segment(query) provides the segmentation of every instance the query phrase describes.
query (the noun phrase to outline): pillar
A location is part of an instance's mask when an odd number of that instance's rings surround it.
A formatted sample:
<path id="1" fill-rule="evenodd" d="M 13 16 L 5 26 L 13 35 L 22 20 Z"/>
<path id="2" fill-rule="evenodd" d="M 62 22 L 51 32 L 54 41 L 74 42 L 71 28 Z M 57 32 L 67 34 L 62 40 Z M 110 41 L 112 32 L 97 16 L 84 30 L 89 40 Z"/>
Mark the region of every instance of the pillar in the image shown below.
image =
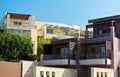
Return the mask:
<path id="1" fill-rule="evenodd" d="M 110 28 L 110 37 L 115 37 L 115 27 L 113 26 L 111 27 Z"/>

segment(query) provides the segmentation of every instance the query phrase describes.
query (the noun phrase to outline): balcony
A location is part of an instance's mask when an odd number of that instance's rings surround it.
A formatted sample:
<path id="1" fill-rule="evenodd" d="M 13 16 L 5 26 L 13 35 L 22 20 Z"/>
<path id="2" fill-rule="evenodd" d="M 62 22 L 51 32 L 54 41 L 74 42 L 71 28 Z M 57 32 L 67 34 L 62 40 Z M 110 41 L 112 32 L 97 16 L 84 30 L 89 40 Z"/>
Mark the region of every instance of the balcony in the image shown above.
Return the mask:
<path id="1" fill-rule="evenodd" d="M 68 56 L 63 56 L 60 54 L 52 54 L 50 55 L 44 55 L 44 59 L 43 64 L 46 65 L 68 65 Z M 70 63 L 71 65 L 75 65 L 76 64 L 76 60 L 75 62 L 73 55 L 70 55 Z"/>
<path id="2" fill-rule="evenodd" d="M 80 56 L 80 62 L 79 60 L 81 66 L 82 65 L 105 65 L 105 53 L 102 52 L 101 54 L 97 53 L 94 54 L 90 53 L 85 56 Z M 111 64 L 111 60 L 110 53 L 107 57 L 107 65 L 110 65 Z"/>
<path id="3" fill-rule="evenodd" d="M 83 59 L 79 61 L 80 63 L 80 65 L 105 65 L 105 58 L 98 58 L 96 59 Z M 108 58 L 107 61 L 107 65 L 110 65 L 111 63 L 111 59 Z"/>
<path id="4" fill-rule="evenodd" d="M 53 37 L 54 40 L 58 39 L 62 39 L 71 38 L 75 38 L 77 36 L 73 35 L 67 35 L 60 33 L 54 33 L 52 34 L 46 34 L 45 37 L 48 38 L 52 39 Z"/>
<path id="5" fill-rule="evenodd" d="M 14 25 L 10 25 L 5 27 L 7 29 L 16 29 L 27 30 L 31 30 L 32 26 L 28 25 L 16 25 L 18 26 Z"/>
<path id="6" fill-rule="evenodd" d="M 44 55 L 44 56 L 43 64 L 46 65 L 54 65 L 52 66 L 56 65 L 54 66 L 59 65 L 68 65 L 68 58 L 67 57 L 63 57 L 59 54 L 55 54 L 53 55 Z M 105 65 L 105 58 L 103 57 L 99 57 L 95 58 L 97 57 L 93 57 L 91 58 L 83 58 L 85 59 L 81 58 L 80 57 L 79 64 L 82 65 Z M 76 62 L 75 57 L 71 56 L 70 57 L 70 65 L 76 65 Z M 111 59 L 109 58 L 107 58 L 107 65 L 110 65 L 111 63 Z"/>

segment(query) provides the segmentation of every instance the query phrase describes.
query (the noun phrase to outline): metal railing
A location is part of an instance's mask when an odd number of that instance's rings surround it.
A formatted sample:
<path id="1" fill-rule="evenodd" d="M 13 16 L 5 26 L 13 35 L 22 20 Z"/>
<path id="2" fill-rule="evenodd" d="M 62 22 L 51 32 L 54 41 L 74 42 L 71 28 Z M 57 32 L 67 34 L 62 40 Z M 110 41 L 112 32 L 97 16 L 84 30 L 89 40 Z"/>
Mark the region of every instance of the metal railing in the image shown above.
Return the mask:
<path id="1" fill-rule="evenodd" d="M 105 55 L 97 54 L 92 54 L 82 55 L 81 53 L 80 58 L 81 59 L 96 59 L 105 58 Z M 112 54 L 108 53 L 107 58 L 111 59 L 111 55 Z"/>
<path id="2" fill-rule="evenodd" d="M 105 33 L 101 35 L 97 34 L 99 35 L 90 35 L 90 33 L 88 38 L 97 38 L 108 37 L 110 36 L 110 33 Z"/>
<path id="3" fill-rule="evenodd" d="M 9 29 L 9 28 L 12 29 L 22 29 L 29 30 L 34 26 L 28 25 L 18 25 L 20 26 L 14 25 L 10 25 L 8 26 L 4 26 Z"/>
<path id="4" fill-rule="evenodd" d="M 55 54 L 44 54 L 44 60 L 49 60 L 62 59 L 68 59 L 68 55 Z M 71 54 L 69 55 L 70 59 L 74 59 L 74 56 Z"/>

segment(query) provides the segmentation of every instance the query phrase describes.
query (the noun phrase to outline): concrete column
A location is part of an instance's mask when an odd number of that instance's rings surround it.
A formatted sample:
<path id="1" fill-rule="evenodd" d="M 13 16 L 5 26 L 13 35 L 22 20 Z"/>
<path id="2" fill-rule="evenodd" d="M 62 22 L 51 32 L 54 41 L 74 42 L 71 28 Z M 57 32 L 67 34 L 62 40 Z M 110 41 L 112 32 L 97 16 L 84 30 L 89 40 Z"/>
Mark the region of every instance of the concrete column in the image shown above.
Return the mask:
<path id="1" fill-rule="evenodd" d="M 47 77 L 46 72 L 45 70 L 44 72 L 44 76 L 42 77 Z"/>
<path id="2" fill-rule="evenodd" d="M 46 38 L 47 31 L 46 33 L 47 30 L 47 27 L 45 25 L 43 31 L 44 32 L 43 37 L 44 38 Z"/>
<path id="3" fill-rule="evenodd" d="M 52 77 L 52 72 L 50 70 L 49 75 L 49 77 Z"/>
<path id="4" fill-rule="evenodd" d="M 103 77 L 105 77 L 105 72 L 103 72 Z"/>
<path id="5" fill-rule="evenodd" d="M 28 21 L 28 25 L 31 26 L 35 25 L 35 17 L 34 16 L 30 16 Z"/>
<path id="6" fill-rule="evenodd" d="M 78 38 L 82 37 L 80 35 L 80 29 L 79 32 L 78 30 L 79 34 Z"/>
<path id="7" fill-rule="evenodd" d="M 115 37 L 115 27 L 113 26 L 111 27 L 110 28 L 110 37 Z"/>
<path id="8" fill-rule="evenodd" d="M 32 39 L 31 40 L 33 44 L 33 54 L 37 54 L 37 29 L 31 29 L 31 37 Z"/>
<path id="9" fill-rule="evenodd" d="M 43 66 L 43 59 L 44 55 L 42 54 L 40 54 L 40 62 Z"/>
<path id="10" fill-rule="evenodd" d="M 99 72 L 99 77 L 101 77 L 101 72 Z"/>
<path id="11" fill-rule="evenodd" d="M 76 56 L 76 61 L 77 73 L 77 77 L 80 77 L 80 63 L 79 65 L 80 57 L 80 46 L 81 48 L 80 43 L 80 38 L 78 38 L 77 46 L 77 50 L 75 54 Z"/>
<path id="12" fill-rule="evenodd" d="M 116 61 L 114 61 L 116 54 L 115 56 L 116 51 L 115 53 L 116 49 L 115 46 L 116 48 L 116 46 L 114 38 L 115 36 L 115 28 L 116 27 L 112 26 L 110 28 L 110 40 L 112 44 L 112 47 L 111 54 L 112 52 L 111 57 L 111 64 L 112 62 L 111 67 L 114 68 L 114 62 Z"/>
<path id="13" fill-rule="evenodd" d="M 7 14 L 7 18 L 6 23 L 7 21 L 7 26 L 11 25 L 10 24 L 10 14 Z"/>

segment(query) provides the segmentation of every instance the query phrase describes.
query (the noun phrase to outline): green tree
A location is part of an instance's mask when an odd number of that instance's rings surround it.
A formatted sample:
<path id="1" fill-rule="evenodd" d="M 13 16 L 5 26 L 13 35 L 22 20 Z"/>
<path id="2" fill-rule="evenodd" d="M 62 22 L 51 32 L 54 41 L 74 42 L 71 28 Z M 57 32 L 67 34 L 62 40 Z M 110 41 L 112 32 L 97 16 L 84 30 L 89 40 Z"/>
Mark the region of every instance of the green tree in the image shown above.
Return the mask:
<path id="1" fill-rule="evenodd" d="M 1 58 L 2 58 L 6 61 L 17 61 L 22 59 L 26 60 L 30 60 L 31 55 L 29 54 L 32 54 L 33 50 L 32 42 L 31 42 L 30 38 L 26 37 L 22 37 L 18 35 L 13 35 L 9 33 L 3 32 L 1 33 L 0 34 L 0 52 Z M 35 56 L 34 54 L 33 56 Z"/>
<path id="2" fill-rule="evenodd" d="M 40 54 L 41 54 L 45 53 L 43 51 L 44 44 L 50 44 L 51 42 L 51 40 L 43 38 L 39 38 L 37 44 L 38 42 L 38 45 L 37 52 L 38 50 L 37 55 L 37 60 L 40 61 L 40 60 L 39 57 L 40 59 Z"/>

